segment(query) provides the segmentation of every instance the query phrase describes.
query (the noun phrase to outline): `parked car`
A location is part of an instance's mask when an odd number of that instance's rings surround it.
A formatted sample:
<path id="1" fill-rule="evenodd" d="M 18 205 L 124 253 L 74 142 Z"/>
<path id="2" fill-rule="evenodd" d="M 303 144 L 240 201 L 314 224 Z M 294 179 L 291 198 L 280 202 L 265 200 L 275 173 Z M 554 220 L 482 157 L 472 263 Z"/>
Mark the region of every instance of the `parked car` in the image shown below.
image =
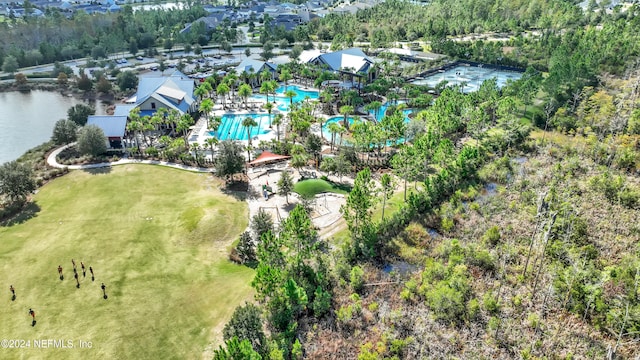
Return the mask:
<path id="1" fill-rule="evenodd" d="M 141 56 L 137 56 L 136 59 L 138 60 L 142 60 L 145 59 Z"/>

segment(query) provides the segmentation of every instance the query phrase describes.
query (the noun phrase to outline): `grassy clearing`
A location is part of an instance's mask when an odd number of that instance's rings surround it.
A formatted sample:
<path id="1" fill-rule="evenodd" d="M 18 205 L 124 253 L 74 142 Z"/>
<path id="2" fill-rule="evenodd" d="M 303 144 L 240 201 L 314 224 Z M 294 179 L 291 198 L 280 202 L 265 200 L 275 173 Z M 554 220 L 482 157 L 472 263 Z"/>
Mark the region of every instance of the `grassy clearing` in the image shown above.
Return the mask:
<path id="1" fill-rule="evenodd" d="M 299 194 L 304 197 L 310 198 L 315 196 L 315 195 L 328 192 L 342 194 L 347 194 L 350 190 L 350 186 L 343 184 L 332 183 L 322 179 L 308 179 L 295 183 L 293 191 Z"/>
<path id="2" fill-rule="evenodd" d="M 20 224 L 0 228 L 0 276 L 5 287 L 0 314 L 3 324 L 0 335 L 9 339 L 68 339 L 74 341 L 75 349 L 33 349 L 5 349 L 3 358 L 39 358 L 68 359 L 83 358 L 142 359 L 176 358 L 185 359 L 202 358 L 204 349 L 221 342 L 221 329 L 236 306 L 252 298 L 249 283 L 254 271 L 232 264 L 227 259 L 228 247 L 247 225 L 247 204 L 219 192 L 217 183 L 209 175 L 189 173 L 155 166 L 129 165 L 98 172 L 75 172 L 46 184 L 33 199 L 40 209 L 34 217 Z M 76 289 L 71 263 L 72 257 L 80 268 L 80 261 L 93 268 L 96 276 L 95 282 L 79 273 L 81 287 Z M 78 340 L 91 341 L 92 349 L 78 349 Z M 35 309 L 37 325 L 32 328 L 28 308 Z M 8 288 L 11 283 L 15 287 L 17 298 L 12 302 Z M 56 268 L 62 264 L 65 280 L 59 281 Z M 106 284 L 108 300 L 102 299 L 101 282 Z"/>

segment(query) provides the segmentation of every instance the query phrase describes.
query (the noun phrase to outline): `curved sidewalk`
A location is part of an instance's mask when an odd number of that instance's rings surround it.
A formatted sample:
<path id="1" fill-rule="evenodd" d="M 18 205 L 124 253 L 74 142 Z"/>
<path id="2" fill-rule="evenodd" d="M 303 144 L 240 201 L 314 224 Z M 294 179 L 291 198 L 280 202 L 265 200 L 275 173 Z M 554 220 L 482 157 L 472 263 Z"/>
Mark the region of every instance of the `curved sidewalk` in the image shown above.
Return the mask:
<path id="1" fill-rule="evenodd" d="M 169 162 L 152 160 L 142 160 L 125 158 L 114 162 L 109 162 L 92 164 L 78 165 L 63 165 L 58 163 L 56 159 L 59 153 L 67 148 L 76 144 L 77 143 L 71 143 L 58 148 L 51 152 L 47 158 L 47 164 L 56 168 L 67 168 L 70 170 L 74 170 L 91 169 L 107 167 L 129 164 L 147 164 L 164 166 L 193 172 L 208 173 L 213 172 L 213 169 L 188 166 Z"/>

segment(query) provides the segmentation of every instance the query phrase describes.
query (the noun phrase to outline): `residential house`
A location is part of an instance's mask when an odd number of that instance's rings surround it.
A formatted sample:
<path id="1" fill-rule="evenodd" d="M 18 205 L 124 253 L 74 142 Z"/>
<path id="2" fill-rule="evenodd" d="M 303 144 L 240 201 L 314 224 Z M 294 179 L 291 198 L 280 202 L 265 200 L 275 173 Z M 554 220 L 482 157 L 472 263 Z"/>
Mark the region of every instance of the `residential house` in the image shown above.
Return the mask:
<path id="1" fill-rule="evenodd" d="M 193 24 L 200 22 L 204 23 L 206 32 L 208 33 L 212 31 L 222 23 L 229 15 L 223 13 L 217 12 L 215 13 L 211 13 L 209 16 L 200 18 L 191 23 L 186 24 L 185 28 L 180 31 L 181 34 L 185 33 L 189 33 Z"/>

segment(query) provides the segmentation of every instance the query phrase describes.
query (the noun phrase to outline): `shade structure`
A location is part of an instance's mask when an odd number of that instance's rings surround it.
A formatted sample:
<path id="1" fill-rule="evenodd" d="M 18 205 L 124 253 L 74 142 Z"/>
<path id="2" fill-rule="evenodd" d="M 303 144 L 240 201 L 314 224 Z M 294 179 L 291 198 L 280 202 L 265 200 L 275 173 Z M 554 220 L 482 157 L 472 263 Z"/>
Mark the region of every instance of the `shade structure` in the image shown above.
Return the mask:
<path id="1" fill-rule="evenodd" d="M 277 162 L 286 160 L 290 158 L 291 156 L 280 155 L 272 153 L 268 151 L 263 151 L 257 158 L 247 164 L 250 166 L 259 166 Z"/>

